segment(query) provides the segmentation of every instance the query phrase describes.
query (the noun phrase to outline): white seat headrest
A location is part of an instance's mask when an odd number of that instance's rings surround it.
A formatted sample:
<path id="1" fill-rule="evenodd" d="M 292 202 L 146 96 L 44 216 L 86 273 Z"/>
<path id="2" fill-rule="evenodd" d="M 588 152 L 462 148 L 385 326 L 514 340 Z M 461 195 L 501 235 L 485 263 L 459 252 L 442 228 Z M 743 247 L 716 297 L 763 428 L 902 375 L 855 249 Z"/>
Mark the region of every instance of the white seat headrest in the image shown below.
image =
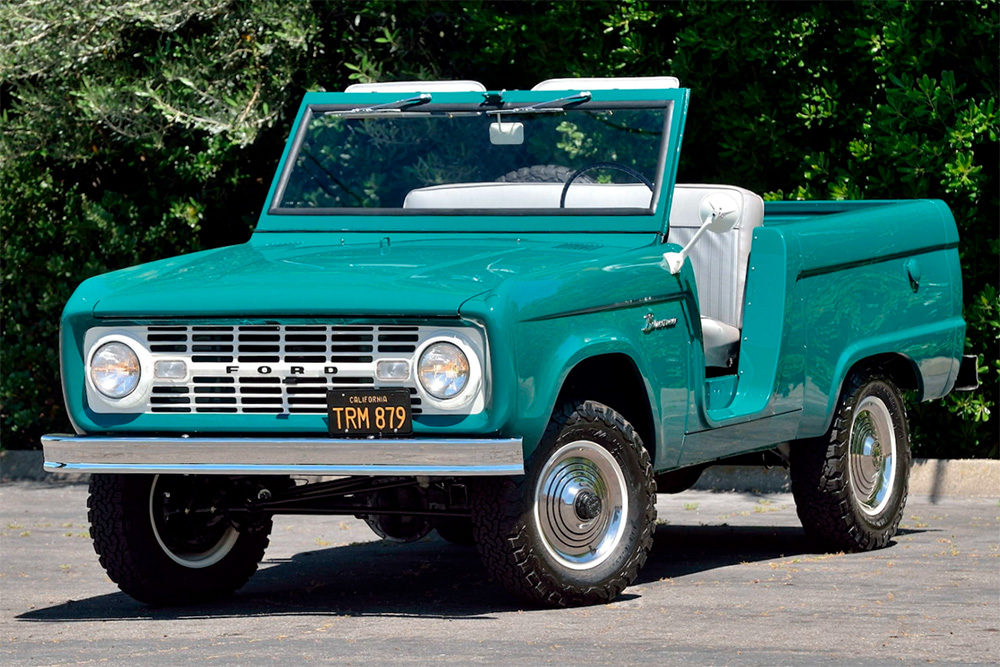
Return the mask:
<path id="1" fill-rule="evenodd" d="M 700 206 L 703 200 L 711 194 L 722 193 L 730 196 L 738 205 L 739 215 L 732 229 L 741 229 L 749 223 L 751 227 L 760 225 L 763 218 L 763 200 L 756 194 L 748 190 L 735 186 L 699 184 L 676 184 L 673 195 L 669 223 L 671 228 L 684 228 L 697 229 L 704 223 L 699 214 Z"/>

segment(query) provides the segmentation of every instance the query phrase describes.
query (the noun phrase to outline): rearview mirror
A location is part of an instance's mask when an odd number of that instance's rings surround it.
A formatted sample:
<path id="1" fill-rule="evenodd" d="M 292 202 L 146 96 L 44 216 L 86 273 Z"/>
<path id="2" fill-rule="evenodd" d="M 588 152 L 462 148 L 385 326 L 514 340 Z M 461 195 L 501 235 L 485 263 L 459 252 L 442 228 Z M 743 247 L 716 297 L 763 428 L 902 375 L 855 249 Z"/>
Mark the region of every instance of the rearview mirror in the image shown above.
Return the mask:
<path id="1" fill-rule="evenodd" d="M 492 145 L 521 145 L 524 141 L 524 128 L 523 123 L 515 122 L 502 123 L 498 121 L 490 124 L 490 140 Z"/>

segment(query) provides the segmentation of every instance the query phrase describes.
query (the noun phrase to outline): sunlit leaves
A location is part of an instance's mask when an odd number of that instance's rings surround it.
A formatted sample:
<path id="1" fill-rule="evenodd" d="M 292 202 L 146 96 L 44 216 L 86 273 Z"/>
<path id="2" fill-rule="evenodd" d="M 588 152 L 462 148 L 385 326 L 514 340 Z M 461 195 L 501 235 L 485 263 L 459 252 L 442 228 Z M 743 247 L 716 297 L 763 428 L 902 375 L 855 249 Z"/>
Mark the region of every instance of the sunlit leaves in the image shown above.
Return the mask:
<path id="1" fill-rule="evenodd" d="M 5 183 L 0 212 L 4 288 L 2 306 L 4 371 L 0 396 L 5 446 L 36 446 L 39 433 L 65 429 L 58 379 L 58 321 L 64 303 L 80 280 L 109 270 L 223 243 L 244 240 L 248 234 L 247 205 L 237 191 L 255 189 L 254 201 L 262 200 L 266 185 L 251 174 L 270 171 L 281 145 L 274 147 L 263 164 L 248 164 L 248 148 L 299 101 L 293 81 L 319 49 L 317 18 L 309 4 L 264 0 L 255 2 L 227 0 L 95 0 L 91 2 L 17 2 L 0 5 L 0 72 L 3 115 L 0 125 L 0 182 Z"/>

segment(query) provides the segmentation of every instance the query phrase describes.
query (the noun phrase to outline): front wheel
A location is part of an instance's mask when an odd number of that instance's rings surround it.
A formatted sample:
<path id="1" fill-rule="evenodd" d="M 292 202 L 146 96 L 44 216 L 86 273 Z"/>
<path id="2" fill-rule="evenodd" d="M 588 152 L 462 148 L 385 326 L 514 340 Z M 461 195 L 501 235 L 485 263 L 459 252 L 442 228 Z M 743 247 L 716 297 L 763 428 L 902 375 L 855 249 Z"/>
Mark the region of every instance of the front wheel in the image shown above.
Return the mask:
<path id="1" fill-rule="evenodd" d="M 885 547 L 895 534 L 902 516 L 907 496 L 910 461 L 909 436 L 904 406 L 900 393 L 890 379 L 876 373 L 860 372 L 851 375 L 846 382 L 829 431 L 823 438 L 795 443 L 791 449 L 790 466 L 793 493 L 799 517 L 807 534 L 826 548 L 847 551 L 865 551 Z"/>
<path id="2" fill-rule="evenodd" d="M 110 475 L 96 474 L 91 477 L 88 504 L 92 538 L 102 566 L 122 591 L 138 600 L 153 604 L 180 604 L 217 598 L 230 594 L 244 584 L 255 571 L 268 543 L 271 521 L 267 517 L 238 526 L 232 522 L 223 510 L 239 492 L 239 487 L 220 477 L 165 475 Z"/>
<path id="3" fill-rule="evenodd" d="M 554 606 L 585 605 L 611 601 L 635 579 L 651 548 L 655 519 L 656 489 L 649 456 L 631 425 L 617 412 L 599 403 L 589 401 L 570 404 L 554 415 L 524 477 L 485 479 L 473 492 L 473 526 L 477 547 L 488 572 L 512 593 L 535 604 Z"/>

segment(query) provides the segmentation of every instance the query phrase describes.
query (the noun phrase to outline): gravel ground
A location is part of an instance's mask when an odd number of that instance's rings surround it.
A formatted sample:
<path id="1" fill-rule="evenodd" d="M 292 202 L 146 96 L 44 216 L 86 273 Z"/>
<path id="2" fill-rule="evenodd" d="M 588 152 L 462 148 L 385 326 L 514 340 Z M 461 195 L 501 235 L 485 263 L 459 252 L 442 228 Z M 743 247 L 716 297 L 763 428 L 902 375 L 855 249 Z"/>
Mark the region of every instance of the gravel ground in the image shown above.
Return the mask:
<path id="1" fill-rule="evenodd" d="M 487 580 L 473 548 L 452 546 L 433 536 L 408 546 L 380 542 L 360 520 L 335 517 L 276 517 L 271 546 L 258 574 L 236 596 L 222 604 L 167 609 L 148 608 L 117 591 L 98 564 L 87 533 L 85 485 L 20 482 L 0 484 L 0 660 L 4 665 L 185 664 L 293 664 L 335 660 L 344 664 L 422 663 L 477 664 L 836 664 L 881 663 L 996 664 L 1000 653 L 1000 504 L 996 498 L 910 499 L 899 537 L 885 550 L 861 554 L 818 554 L 803 536 L 790 494 L 688 492 L 658 498 L 660 522 L 651 556 L 637 583 L 611 605 L 578 609 L 542 610 L 523 608 Z"/>

